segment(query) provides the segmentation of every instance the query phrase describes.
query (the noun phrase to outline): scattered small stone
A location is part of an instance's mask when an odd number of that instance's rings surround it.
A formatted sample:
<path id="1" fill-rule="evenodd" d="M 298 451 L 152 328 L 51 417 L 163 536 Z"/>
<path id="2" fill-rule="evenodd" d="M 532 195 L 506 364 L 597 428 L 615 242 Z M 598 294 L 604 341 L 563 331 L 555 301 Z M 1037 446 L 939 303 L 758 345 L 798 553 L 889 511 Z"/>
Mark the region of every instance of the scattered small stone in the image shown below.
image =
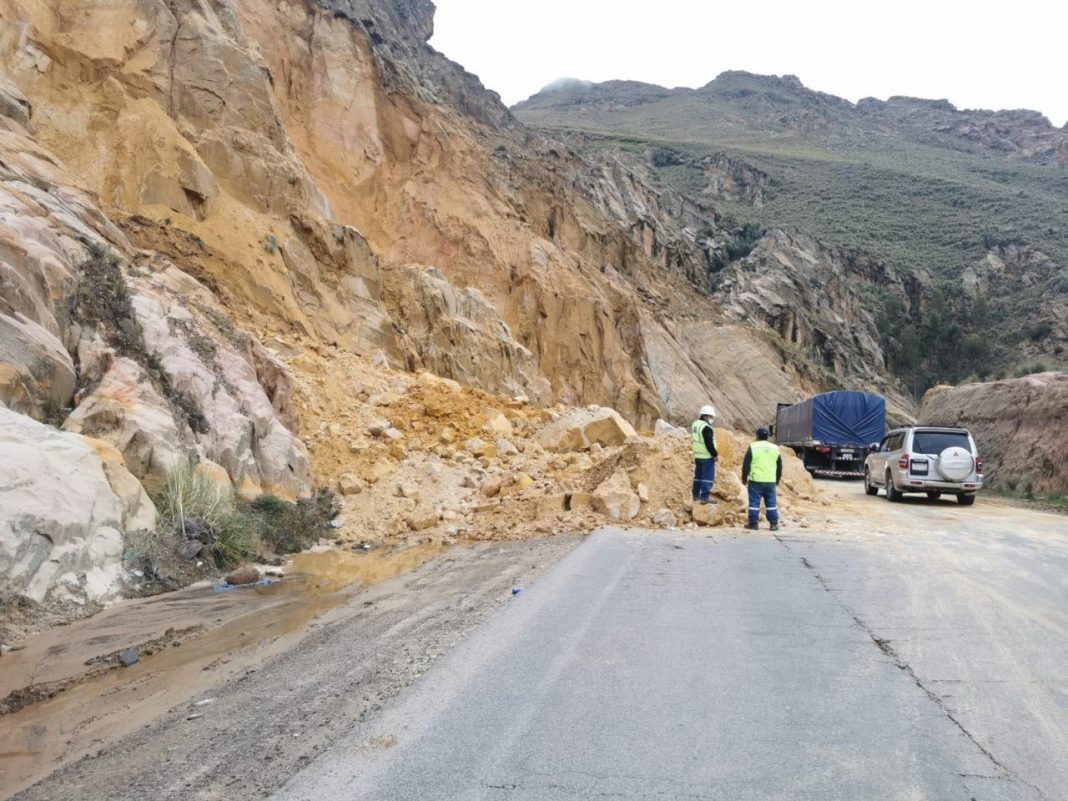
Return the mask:
<path id="1" fill-rule="evenodd" d="M 203 717 L 203 713 L 191 713 L 185 718 L 189 721 L 195 720 Z"/>
<path id="2" fill-rule="evenodd" d="M 503 437 L 499 437 L 494 444 L 499 455 L 504 456 L 516 456 L 520 453 L 517 447 L 507 439 Z"/>
<path id="3" fill-rule="evenodd" d="M 369 435 L 377 437 L 382 435 L 387 430 L 392 428 L 391 424 L 388 420 L 382 419 L 371 421 L 366 430 Z"/>
<path id="4" fill-rule="evenodd" d="M 207 698 L 194 702 L 193 707 L 201 707 L 213 704 L 217 700 L 214 698 Z"/>

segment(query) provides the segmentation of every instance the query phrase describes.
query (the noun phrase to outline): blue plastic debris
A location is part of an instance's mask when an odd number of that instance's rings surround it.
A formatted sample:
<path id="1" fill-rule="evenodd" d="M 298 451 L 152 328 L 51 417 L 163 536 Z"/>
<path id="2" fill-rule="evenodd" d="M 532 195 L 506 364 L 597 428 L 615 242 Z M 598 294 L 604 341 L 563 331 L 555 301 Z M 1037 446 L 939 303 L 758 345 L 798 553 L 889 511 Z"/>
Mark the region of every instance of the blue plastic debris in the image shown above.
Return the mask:
<path id="1" fill-rule="evenodd" d="M 514 596 L 518 595 L 522 592 L 522 588 L 517 586 L 513 586 L 511 592 L 512 596 Z"/>
<path id="2" fill-rule="evenodd" d="M 213 585 L 212 589 L 216 592 L 220 592 L 233 590 L 236 585 L 231 584 L 223 582 L 225 583 Z"/>

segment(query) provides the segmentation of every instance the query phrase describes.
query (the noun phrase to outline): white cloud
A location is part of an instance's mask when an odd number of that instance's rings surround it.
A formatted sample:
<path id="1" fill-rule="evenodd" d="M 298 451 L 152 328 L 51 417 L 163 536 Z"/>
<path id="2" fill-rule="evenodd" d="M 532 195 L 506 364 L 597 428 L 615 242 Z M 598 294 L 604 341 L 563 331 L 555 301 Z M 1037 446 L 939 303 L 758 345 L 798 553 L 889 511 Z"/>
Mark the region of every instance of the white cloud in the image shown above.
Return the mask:
<path id="1" fill-rule="evenodd" d="M 839 0 L 758 0 L 749 3 L 683 0 L 540 0 L 536 2 L 489 0 L 436 0 L 438 8 L 433 46 L 475 73 L 508 104 L 522 100 L 553 80 L 565 76 L 587 80 L 632 79 L 669 86 L 701 86 L 726 69 L 742 69 L 757 73 L 798 75 L 807 86 L 855 101 L 866 96 L 908 95 L 948 99 L 960 108 L 1030 108 L 1040 110 L 1059 126 L 1068 121 L 1068 61 L 1064 57 L 1063 36 L 1068 27 L 1068 4 L 1027 0 L 1014 2 L 909 0 L 878 4 Z"/>

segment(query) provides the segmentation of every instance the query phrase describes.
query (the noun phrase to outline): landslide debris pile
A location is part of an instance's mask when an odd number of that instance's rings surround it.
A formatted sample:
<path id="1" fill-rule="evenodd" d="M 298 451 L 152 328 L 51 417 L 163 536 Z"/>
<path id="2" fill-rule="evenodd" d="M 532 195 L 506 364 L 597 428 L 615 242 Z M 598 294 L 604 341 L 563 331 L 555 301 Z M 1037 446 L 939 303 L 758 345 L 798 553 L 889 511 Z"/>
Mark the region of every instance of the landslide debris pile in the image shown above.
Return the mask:
<path id="1" fill-rule="evenodd" d="M 493 396 L 425 372 L 414 375 L 387 371 L 365 364 L 346 364 L 344 381 L 323 380 L 303 394 L 311 400 L 310 417 L 321 421 L 307 443 L 324 481 L 335 483 L 343 501 L 338 533 L 344 543 L 473 539 L 503 539 L 591 530 L 606 523 L 663 527 L 686 525 L 692 520 L 690 498 L 693 464 L 686 432 L 661 421 L 656 435 L 640 435 L 614 410 L 598 406 L 538 408 L 523 398 Z M 732 525 L 744 523 L 744 501 L 739 470 L 747 439 L 721 428 L 716 435 L 721 454 L 715 496 L 720 505 L 696 510 L 701 524 Z M 781 504 L 788 519 L 817 501 L 817 492 L 799 460 L 787 450 Z"/>
<path id="2" fill-rule="evenodd" d="M 1016 379 L 963 385 L 958 387 L 939 386 L 932 389 L 925 395 L 920 413 L 921 422 L 939 425 L 963 425 L 971 431 L 983 460 L 986 478 L 991 485 L 1011 492 L 1068 495 L 1068 473 L 1064 467 L 1068 458 L 1068 373 L 1047 372 Z"/>

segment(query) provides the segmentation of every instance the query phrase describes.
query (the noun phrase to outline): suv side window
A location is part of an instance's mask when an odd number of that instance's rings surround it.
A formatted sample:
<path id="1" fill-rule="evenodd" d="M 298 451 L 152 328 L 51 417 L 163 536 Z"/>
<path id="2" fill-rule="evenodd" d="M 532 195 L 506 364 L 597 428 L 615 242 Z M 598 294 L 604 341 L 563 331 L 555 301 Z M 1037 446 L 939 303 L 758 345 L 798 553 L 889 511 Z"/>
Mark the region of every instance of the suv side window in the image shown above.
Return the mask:
<path id="1" fill-rule="evenodd" d="M 905 435 L 903 432 L 895 434 L 891 438 L 888 447 L 888 451 L 895 451 L 900 449 L 904 442 Z"/>
<path id="2" fill-rule="evenodd" d="M 880 453 L 884 453 L 889 452 L 890 448 L 890 443 L 893 437 L 891 436 L 886 436 L 882 441 L 878 450 Z"/>

